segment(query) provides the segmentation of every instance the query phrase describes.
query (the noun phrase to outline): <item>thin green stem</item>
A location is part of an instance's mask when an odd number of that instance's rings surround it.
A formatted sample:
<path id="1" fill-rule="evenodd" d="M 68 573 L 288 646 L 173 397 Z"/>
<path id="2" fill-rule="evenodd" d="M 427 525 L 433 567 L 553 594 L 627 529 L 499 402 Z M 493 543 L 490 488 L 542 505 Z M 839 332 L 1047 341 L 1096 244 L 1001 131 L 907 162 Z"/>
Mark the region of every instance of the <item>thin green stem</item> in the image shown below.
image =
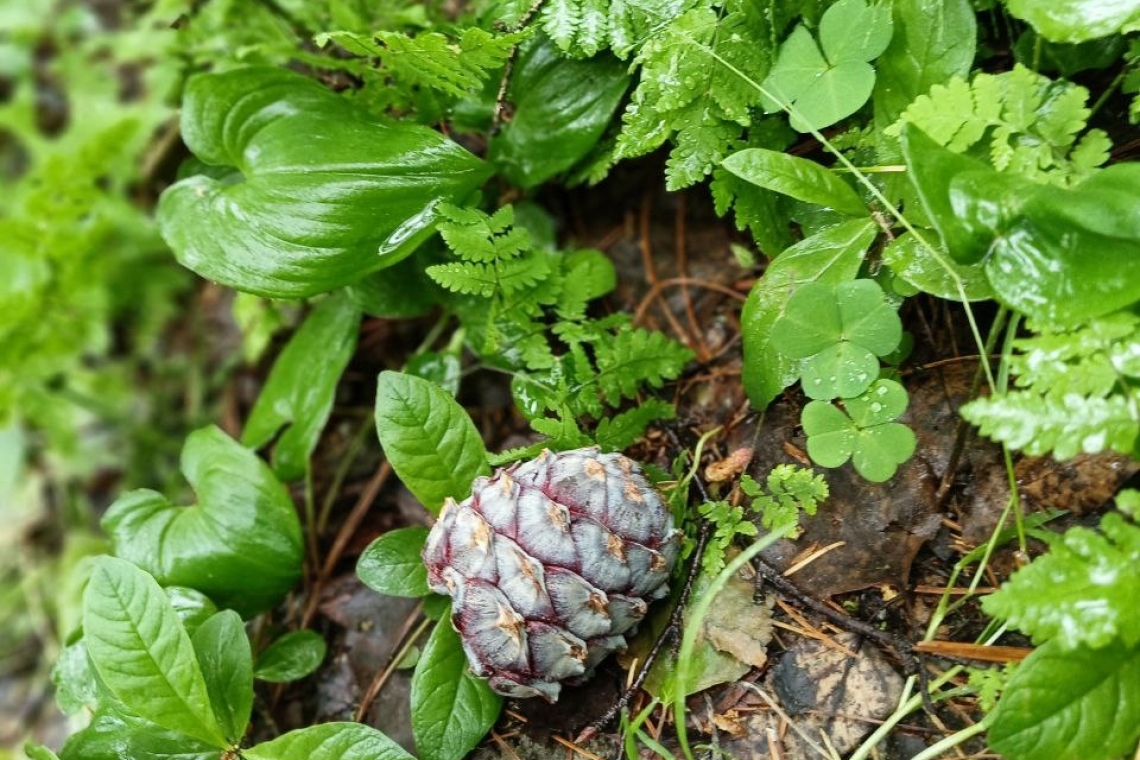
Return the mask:
<path id="1" fill-rule="evenodd" d="M 966 741 L 986 731 L 989 726 L 989 718 L 987 714 L 986 718 L 953 734 L 942 739 L 913 757 L 912 760 L 934 760 L 942 756 L 946 752 L 962 744 Z"/>

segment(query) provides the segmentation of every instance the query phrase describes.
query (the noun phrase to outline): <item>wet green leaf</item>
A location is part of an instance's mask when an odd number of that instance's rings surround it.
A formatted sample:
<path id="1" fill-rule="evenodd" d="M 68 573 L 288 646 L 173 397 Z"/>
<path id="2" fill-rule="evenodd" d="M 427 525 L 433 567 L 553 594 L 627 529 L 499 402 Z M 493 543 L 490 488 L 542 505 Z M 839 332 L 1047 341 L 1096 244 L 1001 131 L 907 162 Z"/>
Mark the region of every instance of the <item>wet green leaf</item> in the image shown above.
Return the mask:
<path id="1" fill-rule="evenodd" d="M 225 610 L 214 615 L 196 630 L 191 638 L 195 653 L 204 676 L 211 706 L 224 732 L 226 740 L 232 745 L 239 744 L 244 735 L 252 713 L 253 697 L 253 663 L 250 643 L 239 615 L 232 610 Z"/>
<path id="2" fill-rule="evenodd" d="M 301 679 L 316 671 L 326 656 L 327 646 L 324 637 L 315 631 L 307 629 L 302 629 L 287 633 L 276 639 L 258 655 L 253 673 L 259 680 L 275 683 L 281 683 Z"/>
<path id="3" fill-rule="evenodd" d="M 474 478 L 490 472 L 485 448 L 478 431 L 466 412 L 449 393 L 433 383 L 407 374 L 385 371 L 379 375 L 375 415 L 378 434 L 385 453 L 397 475 L 422 504 L 435 515 L 447 498 L 463 499 L 468 495 Z"/>
<path id="4" fill-rule="evenodd" d="M 961 301 L 961 295 L 953 277 L 958 279 L 969 301 L 993 300 L 994 295 L 981 263 L 960 264 L 941 250 L 941 257 L 936 257 L 909 231 L 892 240 L 882 251 L 883 260 L 899 278 L 917 289 L 943 299 Z M 923 234 L 929 244 L 936 245 L 937 231 L 926 229 Z"/>
<path id="5" fill-rule="evenodd" d="M 854 216 L 865 216 L 869 213 L 867 207 L 851 187 L 830 170 L 811 160 L 797 157 L 781 152 L 757 148 L 752 148 L 735 152 L 722 162 L 722 166 L 737 176 L 757 186 L 787 195 L 799 200 L 830 208 Z"/>
<path id="6" fill-rule="evenodd" d="M 502 698 L 493 692 L 485 682 L 472 676 L 458 635 L 446 618 L 436 625 L 424 649 L 413 676 L 411 700 L 413 729 L 419 754 L 439 760 L 459 760 L 478 744 L 497 719 L 502 705 Z"/>
<path id="7" fill-rule="evenodd" d="M 413 760 L 415 759 L 392 740 L 377 730 L 359 723 L 333 722 L 297 729 L 275 739 L 242 751 L 242 757 L 252 760 Z"/>
<path id="8" fill-rule="evenodd" d="M 148 574 L 129 562 L 118 558 L 104 557 L 98 560 L 84 595 L 84 630 L 88 654 L 103 683 L 131 711 L 165 729 L 183 734 L 215 747 L 227 747 L 225 733 L 211 708 L 207 686 L 190 639 L 158 583 Z"/>
<path id="9" fill-rule="evenodd" d="M 1102 0 L 1008 0 L 1006 4 L 1009 13 L 1028 22 L 1045 38 L 1057 42 L 1079 42 L 1140 29 L 1140 4 L 1127 0 L 1116 2 L 1106 2 Z"/>
<path id="10" fill-rule="evenodd" d="M 276 604 L 300 579 L 302 555 L 301 529 L 293 501 L 266 464 L 215 426 L 197 430 L 187 438 L 182 455 L 182 472 L 199 497 L 197 506 L 177 507 L 161 494 L 147 489 L 134 490 L 117 499 L 101 522 L 114 544 L 116 554 L 142 567 L 164 584 L 189 586 L 207 594 L 220 606 L 232 608 L 247 617 Z"/>
<path id="11" fill-rule="evenodd" d="M 408 527 L 387 532 L 376 539 L 362 552 L 357 563 L 357 575 L 366 585 L 382 594 L 403 597 L 423 597 L 430 593 L 427 583 L 426 569 L 421 556 L 428 532 L 426 527 Z"/>
<path id="12" fill-rule="evenodd" d="M 339 292 L 328 297 L 318 305 L 294 334 L 279 356 L 249 415 L 241 440 L 244 446 L 259 448 L 277 436 L 273 454 L 274 469 L 281 480 L 290 481 L 303 477 L 332 408 L 337 384 L 343 371 L 355 349 L 361 316 L 359 308 L 349 293 Z"/>
<path id="13" fill-rule="evenodd" d="M 591 150 L 609 124 L 630 82 L 625 66 L 615 58 L 605 54 L 586 60 L 564 59 L 551 41 L 545 38 L 536 38 L 523 44 L 508 90 L 508 99 L 513 106 L 513 115 L 491 142 L 488 157 L 511 182 L 525 188 L 531 188 L 570 168 Z"/>
<path id="14" fill-rule="evenodd" d="M 916 447 L 916 437 L 910 428 L 894 421 L 905 409 L 908 397 L 904 388 L 895 381 L 879 379 L 857 398 L 844 400 L 848 410 L 842 410 L 825 401 L 812 401 L 803 410 L 801 422 L 808 437 L 807 450 L 813 461 L 824 467 L 838 467 L 850 459 L 857 472 L 869 481 L 883 482 L 893 477 L 899 465 L 912 457 Z"/>
<path id="15" fill-rule="evenodd" d="M 435 219 L 433 209 L 439 201 L 460 201 L 489 176 L 490 168 L 456 144 L 430 129 L 415 125 L 380 123 L 314 80 L 283 69 L 249 67 L 196 76 L 187 84 L 182 116 L 182 136 L 189 147 L 205 163 L 236 168 L 227 181 L 199 174 L 179 181 L 163 194 L 158 209 L 159 228 L 181 263 L 204 277 L 244 290 L 271 297 L 299 298 L 334 289 L 401 260 L 431 233 Z"/>

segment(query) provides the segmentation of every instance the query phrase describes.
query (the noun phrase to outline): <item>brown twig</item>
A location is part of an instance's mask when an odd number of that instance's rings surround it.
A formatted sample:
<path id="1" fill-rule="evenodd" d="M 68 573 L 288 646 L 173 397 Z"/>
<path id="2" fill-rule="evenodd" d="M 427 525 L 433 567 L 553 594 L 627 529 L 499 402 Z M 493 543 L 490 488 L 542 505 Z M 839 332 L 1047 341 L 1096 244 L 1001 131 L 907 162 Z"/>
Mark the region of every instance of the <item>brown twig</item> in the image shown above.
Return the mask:
<path id="1" fill-rule="evenodd" d="M 495 135 L 501 129 L 509 84 L 518 55 L 520 45 L 516 44 L 512 48 L 505 64 L 496 97 L 493 113 L 490 135 Z M 536 0 L 509 31 L 513 33 L 524 29 L 541 9 L 546 0 Z"/>

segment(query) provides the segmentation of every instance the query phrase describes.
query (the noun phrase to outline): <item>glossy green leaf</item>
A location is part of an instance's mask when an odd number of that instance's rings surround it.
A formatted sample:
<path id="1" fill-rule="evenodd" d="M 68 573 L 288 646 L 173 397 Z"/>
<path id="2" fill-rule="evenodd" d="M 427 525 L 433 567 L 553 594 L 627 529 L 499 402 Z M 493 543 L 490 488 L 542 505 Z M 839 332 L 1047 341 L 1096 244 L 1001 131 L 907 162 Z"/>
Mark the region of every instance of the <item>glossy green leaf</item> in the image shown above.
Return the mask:
<path id="1" fill-rule="evenodd" d="M 866 390 L 879 374 L 879 361 L 872 352 L 863 347 L 847 341 L 842 341 L 830 345 L 801 362 L 801 382 L 805 395 L 813 399 L 828 400 L 840 397 L 854 397 Z"/>
<path id="2" fill-rule="evenodd" d="M 1134 31 L 1140 28 L 1140 4 L 1132 0 L 1117 0 L 1113 3 L 1102 0 L 1008 0 L 1005 4 L 1009 13 L 1028 22 L 1045 38 L 1053 41 L 1074 43 Z"/>
<path id="3" fill-rule="evenodd" d="M 419 755 L 437 760 L 459 760 L 478 744 L 494 724 L 501 710 L 502 698 L 493 692 L 485 682 L 472 676 L 458 635 L 446 618 L 435 626 L 418 662 L 413 676 L 411 697 L 413 730 Z"/>
<path id="4" fill-rule="evenodd" d="M 803 132 L 825 128 L 855 113 L 871 96 L 875 80 L 875 71 L 869 62 L 881 54 L 889 44 L 893 29 L 890 8 L 884 5 L 869 5 L 863 0 L 840 0 L 825 11 L 820 21 L 819 45 L 803 25 L 797 26 L 781 46 L 776 63 L 762 85 L 768 93 L 762 99 L 765 110 L 772 112 L 788 106 L 792 107 L 790 123 L 793 129 Z"/>
<path id="5" fill-rule="evenodd" d="M 273 740 L 259 744 L 242 752 L 242 757 L 248 760 L 414 760 L 414 758 L 387 736 L 373 728 L 359 723 L 333 722 L 308 727 L 292 731 Z"/>
<path id="6" fill-rule="evenodd" d="M 563 58 L 549 38 L 539 37 L 523 44 L 508 89 L 508 100 L 513 106 L 513 115 L 491 141 L 488 156 L 510 182 L 525 188 L 531 188 L 572 167 L 592 149 L 613 117 L 630 82 L 625 66 L 614 57 L 604 54 L 585 60 Z"/>
<path id="7" fill-rule="evenodd" d="M 225 610 L 214 615 L 196 630 L 192 636 L 193 647 L 204 676 L 212 708 L 228 742 L 233 745 L 239 744 L 245 733 L 252 712 L 253 698 L 253 664 L 250 643 L 240 616 L 232 610 Z"/>
<path id="8" fill-rule="evenodd" d="M 960 282 L 968 300 L 973 301 L 993 300 L 994 294 L 981 263 L 961 264 L 946 254 L 943 248 L 941 257 L 937 257 L 913 234 L 906 232 L 894 239 L 882 251 L 882 259 L 900 279 L 919 290 L 943 299 L 961 301 L 961 295 L 954 278 Z M 932 245 L 937 245 L 937 232 L 928 229 L 924 231 L 925 240 Z"/>
<path id="9" fill-rule="evenodd" d="M 986 253 L 990 237 L 982 231 L 970 228 L 955 214 L 950 195 L 951 181 L 961 173 L 975 171 L 991 171 L 980 161 L 944 148 L 913 124 L 908 122 L 902 128 L 901 135 L 903 156 L 907 164 L 909 177 L 929 218 L 941 236 L 944 248 L 953 260 L 963 264 L 971 264 L 980 260 Z"/>
<path id="10" fill-rule="evenodd" d="M 323 636 L 315 631 L 307 629 L 303 629 L 287 633 L 276 639 L 258 655 L 254 669 L 254 674 L 259 680 L 276 683 L 281 683 L 301 679 L 316 671 L 325 658 L 327 651 L 327 645 Z"/>
<path id="11" fill-rule="evenodd" d="M 816 234 L 790 247 L 774 259 L 749 293 L 741 316 L 744 353 L 743 382 L 750 401 L 755 408 L 763 409 L 786 387 L 796 380 L 797 372 L 793 361 L 772 344 L 772 328 L 782 313 L 790 295 L 801 284 L 816 281 L 836 283 L 855 278 L 865 254 L 875 237 L 877 228 L 872 219 L 847 221 Z"/>
<path id="12" fill-rule="evenodd" d="M 247 67 L 196 76 L 187 83 L 182 114 L 182 137 L 191 150 L 207 164 L 235 167 L 233 178 L 224 182 L 202 174 L 181 180 L 163 193 L 158 210 L 159 229 L 181 263 L 204 277 L 246 291 L 272 297 L 299 298 L 334 289 L 401 260 L 431 233 L 436 202 L 462 200 L 491 173 L 488 166 L 453 142 L 423 126 L 381 123 L 315 81 L 284 69 Z"/>
<path id="13" fill-rule="evenodd" d="M 801 201 L 831 208 L 853 216 L 865 216 L 869 213 L 867 207 L 851 187 L 830 170 L 814 161 L 781 152 L 757 148 L 751 148 L 735 152 L 722 162 L 722 166 L 740 178 L 760 187 L 784 194 Z"/>
<path id="14" fill-rule="evenodd" d="M 358 576 L 366 585 L 382 594 L 401 597 L 422 597 L 430 593 L 427 583 L 426 569 L 421 555 L 429 529 L 416 526 L 389 531 L 377 538 L 361 553 L 356 570 Z"/>
<path id="15" fill-rule="evenodd" d="M 867 390 L 856 397 L 845 399 L 844 403 L 847 413 L 858 427 L 866 428 L 895 420 L 904 413 L 908 405 L 908 394 L 901 384 L 893 380 L 879 379 Z"/>
<path id="16" fill-rule="evenodd" d="M 927 93 L 933 85 L 944 83 L 955 76 L 966 77 L 970 72 L 975 56 L 977 32 L 974 8 L 969 0 L 895 0 L 892 5 L 895 32 L 887 49 L 876 61 L 877 80 L 874 91 L 875 117 L 877 124 L 885 126 L 893 123 L 903 111 L 917 96 Z"/>
<path id="17" fill-rule="evenodd" d="M 275 605 L 300 579 L 302 556 L 301 527 L 291 498 L 266 464 L 216 427 L 207 427 L 188 435 L 182 454 L 181 470 L 197 494 L 198 505 L 178 508 L 159 493 L 144 489 L 129 492 L 117 500 L 103 518 L 102 526 L 112 538 L 116 554 L 142 567 L 164 584 L 189 586 L 207 594 L 220 606 L 233 608 L 246 617 Z"/>
<path id="18" fill-rule="evenodd" d="M 188 633 L 192 636 L 199 627 L 218 612 L 217 605 L 207 596 L 196 589 L 179 586 L 167 586 L 163 588 L 175 611 Z"/>
<path id="19" fill-rule="evenodd" d="M 243 445 L 253 448 L 264 446 L 282 430 L 274 446 L 273 461 L 276 474 L 283 481 L 297 480 L 303 477 L 332 408 L 337 384 L 344 369 L 355 350 L 361 315 L 355 300 L 347 292 L 338 292 L 323 300 L 305 320 L 279 355 L 251 412 L 241 438 Z"/>
<path id="20" fill-rule="evenodd" d="M 421 316 L 427 313 L 440 298 L 441 291 L 424 272 L 425 262 L 419 255 L 424 252 L 422 248 L 418 253 L 383 270 L 365 276 L 347 289 L 365 314 L 385 318 L 407 318 Z M 423 248 L 431 246 L 430 241 Z"/>
<path id="21" fill-rule="evenodd" d="M 983 607 L 988 614 L 1005 620 L 1037 641 L 1055 640 L 1060 647 L 1070 649 L 1081 646 L 1104 647 L 1117 640 L 1128 646 L 1140 645 L 1140 608 L 1135 602 L 1140 596 L 1140 528 L 1126 521 L 1119 514 L 1109 513 L 1103 520 L 1099 531 L 1081 527 L 1071 528 L 1050 543 L 1050 551 L 1018 571 L 995 593 L 983 598 Z"/>
<path id="22" fill-rule="evenodd" d="M 465 410 L 442 388 L 424 379 L 386 370 L 379 375 L 375 415 L 378 434 L 386 455 L 396 473 L 413 494 L 433 515 L 439 512 L 446 498 L 463 499 L 469 494 L 474 477 L 490 473 L 485 447 L 478 431 Z"/>
<path id="23" fill-rule="evenodd" d="M 1122 163 L 1103 169 L 1069 191 L 1041 186 L 1025 199 L 1009 222 L 1000 226 L 985 267 L 991 284 L 1000 299 L 1017 310 L 1049 324 L 1073 326 L 1140 301 L 1140 213 L 1140 163 Z M 973 197 L 976 191 L 963 189 L 959 184 L 952 183 L 951 195 L 959 189 Z"/>
<path id="24" fill-rule="evenodd" d="M 49 747 L 31 742 L 27 742 L 23 747 L 23 751 L 29 760 L 61 760 Z"/>
<path id="25" fill-rule="evenodd" d="M 1100 648 L 1081 647 L 1074 650 L 1067 649 L 1054 639 L 1036 649 L 1017 668 L 1008 682 L 994 712 L 988 738 L 991 748 L 1011 760 L 1112 760 L 1133 752 L 1140 734 L 1140 645 L 1127 646 L 1119 642 Z"/>
<path id="26" fill-rule="evenodd" d="M 96 713 L 86 727 L 70 736 L 60 752 L 60 760 L 219 760 L 223 753 L 216 744 L 203 742 L 181 733 L 169 730 L 150 722 L 118 710 L 108 710 Z"/>
<path id="27" fill-rule="evenodd" d="M 103 683 L 125 705 L 140 716 L 166 729 L 183 734 L 215 747 L 224 748 L 228 744 L 224 732 L 210 706 L 209 692 L 190 639 L 161 588 L 151 576 L 126 560 L 103 556 L 96 563 L 84 595 L 83 623 L 88 654 Z"/>
<path id="28" fill-rule="evenodd" d="M 883 482 L 893 477 L 899 465 L 913 456 L 917 443 L 914 432 L 905 425 L 892 421 L 904 412 L 908 401 L 905 389 L 895 381 L 878 379 L 861 396 L 845 400 L 846 412 L 825 401 L 814 400 L 803 409 L 801 421 L 807 439 L 807 450 L 813 461 L 824 467 L 839 467 L 849 459 L 862 477 L 874 482 Z"/>

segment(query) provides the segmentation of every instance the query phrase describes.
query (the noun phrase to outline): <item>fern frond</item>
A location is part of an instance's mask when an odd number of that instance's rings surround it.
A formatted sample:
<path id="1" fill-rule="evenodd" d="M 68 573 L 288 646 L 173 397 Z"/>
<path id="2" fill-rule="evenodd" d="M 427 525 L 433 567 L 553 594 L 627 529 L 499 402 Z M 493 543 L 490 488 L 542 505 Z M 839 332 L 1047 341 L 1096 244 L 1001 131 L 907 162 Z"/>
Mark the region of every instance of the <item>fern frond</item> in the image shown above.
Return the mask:
<path id="1" fill-rule="evenodd" d="M 551 272 L 551 264 L 548 257 L 537 252 L 522 257 L 501 261 L 495 266 L 498 286 L 503 295 L 507 296 L 533 286 L 543 281 Z"/>
<path id="2" fill-rule="evenodd" d="M 595 381 L 605 401 L 614 406 L 625 398 L 633 398 L 642 384 L 655 388 L 661 386 L 665 380 L 676 377 L 693 355 L 690 350 L 670 339 L 662 333 L 636 329 L 630 329 L 616 333 L 611 341 L 598 343 L 595 348 L 598 372 Z"/>
<path id="3" fill-rule="evenodd" d="M 1015 375 L 1018 386 L 1042 395 L 1061 397 L 1070 394 L 1103 397 L 1126 386 L 1126 378 L 1140 379 L 1140 316 L 1129 312 L 1121 312 L 1097 319 L 1077 329 L 1060 332 L 1048 332 L 1015 341 L 1016 352 L 1010 359 L 1010 371 Z"/>
<path id="4" fill-rule="evenodd" d="M 1093 454 L 1107 449 L 1129 454 L 1134 451 L 1140 431 L 1140 392 L 1132 391 L 1127 395 L 1119 394 L 1105 398 L 1087 397 L 1072 393 L 1056 398 L 1025 391 L 1012 391 L 1001 396 L 975 399 L 962 407 L 960 412 L 967 421 L 979 426 L 982 434 L 1032 455 L 1042 455 L 1051 452 L 1056 459 L 1068 459 L 1082 452 Z"/>
<path id="5" fill-rule="evenodd" d="M 426 268 L 426 273 L 443 288 L 453 292 L 489 298 L 495 294 L 498 288 L 498 279 L 493 265 L 485 263 L 465 261 L 433 265 Z"/>
<path id="6" fill-rule="evenodd" d="M 463 208 L 448 204 L 441 204 L 436 209 L 442 217 L 437 226 L 445 242 L 458 257 L 470 262 L 492 262 L 498 259 L 508 259 L 518 256 L 531 246 L 531 236 L 525 228 L 515 228 L 513 206 L 505 205 L 491 216 L 475 208 Z"/>
<path id="7" fill-rule="evenodd" d="M 672 404 L 658 399 L 652 399 L 633 408 L 610 417 L 605 417 L 600 420 L 595 431 L 595 440 L 598 445 L 607 450 L 622 450 L 630 446 L 642 436 L 650 423 L 662 419 L 674 419 L 676 410 Z"/>

